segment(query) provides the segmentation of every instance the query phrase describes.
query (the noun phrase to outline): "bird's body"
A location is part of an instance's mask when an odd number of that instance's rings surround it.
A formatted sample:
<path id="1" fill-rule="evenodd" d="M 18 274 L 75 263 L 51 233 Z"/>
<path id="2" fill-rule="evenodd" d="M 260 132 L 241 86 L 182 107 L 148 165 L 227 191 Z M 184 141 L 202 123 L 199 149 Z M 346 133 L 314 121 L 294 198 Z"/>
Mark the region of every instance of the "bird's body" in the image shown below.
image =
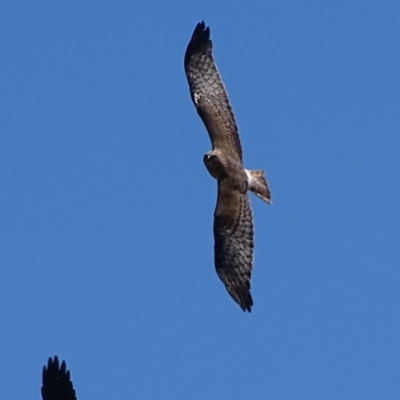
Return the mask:
<path id="1" fill-rule="evenodd" d="M 229 154 L 225 154 L 219 150 L 213 150 L 213 151 L 206 153 L 203 159 L 209 174 L 219 181 L 225 180 L 228 185 L 233 189 L 245 194 L 248 189 L 248 180 L 244 169 L 240 161 L 235 157 L 230 156 Z"/>
<path id="2" fill-rule="evenodd" d="M 184 64 L 192 99 L 199 115 L 203 121 L 210 136 L 213 150 L 205 154 L 203 160 L 209 173 L 218 181 L 218 195 L 216 207 L 214 214 L 214 257 L 217 274 L 225 285 L 229 293 L 242 309 L 250 312 L 253 302 L 250 292 L 250 283 L 253 261 L 254 233 L 252 212 L 248 195 L 248 190 L 252 191 L 260 198 L 269 203 L 271 198 L 267 182 L 264 177 L 264 171 L 258 170 L 247 170 L 243 167 L 242 158 L 242 150 L 236 123 L 225 89 L 212 56 L 212 43 L 210 39 L 210 31 L 203 22 L 197 25 L 185 53 Z"/>

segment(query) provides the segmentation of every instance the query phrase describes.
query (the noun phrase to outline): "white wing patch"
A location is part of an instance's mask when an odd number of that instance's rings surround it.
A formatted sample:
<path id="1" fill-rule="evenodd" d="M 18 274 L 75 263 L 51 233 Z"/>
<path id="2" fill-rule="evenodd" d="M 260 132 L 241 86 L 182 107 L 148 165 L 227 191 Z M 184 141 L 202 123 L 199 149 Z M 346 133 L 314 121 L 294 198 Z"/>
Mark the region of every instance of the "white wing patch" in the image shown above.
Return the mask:
<path id="1" fill-rule="evenodd" d="M 201 95 L 200 94 L 195 92 L 193 96 L 195 104 L 198 105 L 199 101 L 201 97 Z"/>

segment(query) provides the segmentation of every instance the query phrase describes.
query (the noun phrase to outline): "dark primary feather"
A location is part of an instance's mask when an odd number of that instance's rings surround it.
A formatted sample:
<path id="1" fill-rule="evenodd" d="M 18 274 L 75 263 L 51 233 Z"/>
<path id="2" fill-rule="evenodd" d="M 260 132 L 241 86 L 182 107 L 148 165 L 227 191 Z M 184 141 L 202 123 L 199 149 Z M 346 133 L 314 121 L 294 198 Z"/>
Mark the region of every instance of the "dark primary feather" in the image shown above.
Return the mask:
<path id="1" fill-rule="evenodd" d="M 70 372 L 66 368 L 66 364 L 63 360 L 60 367 L 59 361 L 57 356 L 53 357 L 55 359 L 49 358 L 47 366 L 43 366 L 42 385 L 41 391 L 43 400 L 77 400 L 71 379 L 70 378 Z"/>
<path id="2" fill-rule="evenodd" d="M 190 88 L 191 96 L 196 108 L 208 131 L 214 149 L 220 149 L 229 154 L 242 160 L 242 151 L 236 123 L 227 95 L 225 88 L 213 59 L 212 52 L 212 42 L 210 39 L 210 29 L 205 27 L 205 23 L 201 22 L 196 27 L 187 48 L 184 59 L 185 70 Z"/>
<path id="3" fill-rule="evenodd" d="M 214 231 L 215 245 L 214 249 L 215 257 L 215 265 L 217 273 L 232 297 L 240 306 L 243 310 L 251 312 L 253 302 L 250 290 L 250 283 L 253 259 L 254 234 L 252 213 L 248 195 L 232 189 L 226 181 L 223 180 L 218 183 L 218 195 L 217 204 L 214 216 Z"/>

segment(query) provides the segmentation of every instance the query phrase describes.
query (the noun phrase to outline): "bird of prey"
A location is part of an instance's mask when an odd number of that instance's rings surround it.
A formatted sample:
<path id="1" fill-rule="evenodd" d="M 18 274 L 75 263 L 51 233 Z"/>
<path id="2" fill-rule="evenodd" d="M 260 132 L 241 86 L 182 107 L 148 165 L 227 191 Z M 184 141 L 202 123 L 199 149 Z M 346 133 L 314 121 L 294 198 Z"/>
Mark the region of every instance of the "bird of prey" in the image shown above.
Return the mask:
<path id="1" fill-rule="evenodd" d="M 250 290 L 250 283 L 253 261 L 254 233 L 252 211 L 248 195 L 248 189 L 267 203 L 271 204 L 271 194 L 266 180 L 264 176 L 265 171 L 245 169 L 242 162 L 242 150 L 237 127 L 224 85 L 219 74 L 212 55 L 212 42 L 210 38 L 210 29 L 202 22 L 197 24 L 186 50 L 184 58 L 184 66 L 190 89 L 191 98 L 209 134 L 213 149 L 205 154 L 203 160 L 208 172 L 218 181 L 218 191 L 217 200 L 214 216 L 214 259 L 216 272 L 231 296 L 239 305 L 243 311 L 251 312 L 253 302 Z"/>
<path id="2" fill-rule="evenodd" d="M 66 368 L 66 364 L 63 360 L 60 366 L 57 355 L 53 358 L 55 359 L 49 358 L 47 366 L 43 366 L 42 385 L 41 391 L 43 400 L 77 400 L 75 392 L 70 376 L 70 372 Z"/>

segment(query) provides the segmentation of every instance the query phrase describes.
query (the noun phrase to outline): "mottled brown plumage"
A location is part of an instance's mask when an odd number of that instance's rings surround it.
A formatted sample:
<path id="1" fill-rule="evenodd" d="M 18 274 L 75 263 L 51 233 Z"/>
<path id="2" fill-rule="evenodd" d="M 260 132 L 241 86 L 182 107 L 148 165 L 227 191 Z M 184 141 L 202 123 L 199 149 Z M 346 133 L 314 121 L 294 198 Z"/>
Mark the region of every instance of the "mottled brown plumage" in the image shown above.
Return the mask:
<path id="1" fill-rule="evenodd" d="M 53 358 L 55 359 L 49 358 L 47 366 L 43 366 L 42 385 L 41 391 L 43 400 L 77 400 L 71 379 L 70 378 L 70 372 L 66 368 L 66 364 L 63 360 L 60 366 L 57 355 Z"/>
<path id="2" fill-rule="evenodd" d="M 264 171 L 245 170 L 242 163 L 242 150 L 237 127 L 225 88 L 213 59 L 212 50 L 212 43 L 210 39 L 210 30 L 203 21 L 196 26 L 187 48 L 184 59 L 185 70 L 189 84 L 191 97 L 196 108 L 208 131 L 211 141 L 213 150 L 205 154 L 204 162 L 209 172 L 218 182 L 218 195 L 216 207 L 214 214 L 214 236 L 215 240 L 214 253 L 215 265 L 218 276 L 225 285 L 229 293 L 244 311 L 250 311 L 253 304 L 250 287 L 253 259 L 254 235 L 252 212 L 248 195 L 249 189 L 269 204 L 271 197 L 267 182 L 264 177 Z"/>

